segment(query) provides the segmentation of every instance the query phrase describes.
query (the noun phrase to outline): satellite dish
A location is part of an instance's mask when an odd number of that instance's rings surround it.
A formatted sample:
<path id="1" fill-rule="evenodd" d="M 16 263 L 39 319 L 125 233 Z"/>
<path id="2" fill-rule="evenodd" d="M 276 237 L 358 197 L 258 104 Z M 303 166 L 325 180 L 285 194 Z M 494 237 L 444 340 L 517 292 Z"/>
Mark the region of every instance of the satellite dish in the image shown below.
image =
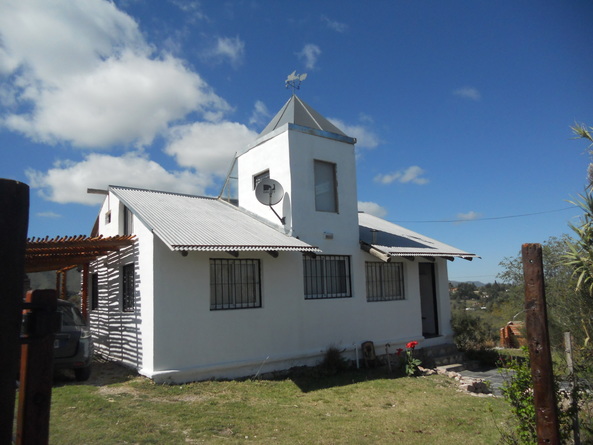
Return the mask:
<path id="1" fill-rule="evenodd" d="M 256 197 L 259 202 L 265 205 L 271 206 L 279 203 L 283 199 L 284 193 L 283 187 L 281 185 L 278 181 L 269 178 L 265 178 L 260 181 L 256 187 L 255 192 Z"/>

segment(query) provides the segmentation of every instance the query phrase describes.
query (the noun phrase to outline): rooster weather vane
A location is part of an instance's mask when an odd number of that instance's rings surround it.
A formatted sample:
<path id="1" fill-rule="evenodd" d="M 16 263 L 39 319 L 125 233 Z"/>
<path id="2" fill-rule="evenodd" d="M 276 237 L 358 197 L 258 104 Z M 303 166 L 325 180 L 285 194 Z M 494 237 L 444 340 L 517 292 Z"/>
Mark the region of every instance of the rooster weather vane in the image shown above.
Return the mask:
<path id="1" fill-rule="evenodd" d="M 299 90 L 301 82 L 307 78 L 307 74 L 306 73 L 300 74 L 296 74 L 296 70 L 289 74 L 286 80 L 285 81 L 285 86 L 287 89 L 290 88 L 292 89 L 292 93 L 294 94 L 295 90 Z"/>

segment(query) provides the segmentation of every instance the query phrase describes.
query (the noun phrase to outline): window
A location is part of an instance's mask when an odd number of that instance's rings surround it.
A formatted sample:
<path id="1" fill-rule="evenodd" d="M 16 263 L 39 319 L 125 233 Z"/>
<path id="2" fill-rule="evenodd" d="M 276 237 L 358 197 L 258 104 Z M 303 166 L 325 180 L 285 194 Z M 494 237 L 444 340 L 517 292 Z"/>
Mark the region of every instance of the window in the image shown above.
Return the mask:
<path id="1" fill-rule="evenodd" d="M 369 302 L 397 300 L 404 300 L 403 263 L 390 263 L 366 262 L 366 278 L 367 300 Z"/>
<path id="2" fill-rule="evenodd" d="M 305 299 L 322 299 L 351 297 L 350 268 L 350 256 L 326 255 L 319 255 L 315 257 L 303 256 Z"/>
<path id="3" fill-rule="evenodd" d="M 334 212 L 338 212 L 337 192 L 336 183 L 336 168 L 335 164 L 316 160 L 314 164 L 315 196 L 315 205 L 317 211 Z"/>
<path id="4" fill-rule="evenodd" d="M 270 175 L 269 170 L 267 170 L 253 177 L 253 187 L 254 191 L 256 189 L 258 184 L 264 179 L 269 179 L 270 177 Z"/>
<path id="5" fill-rule="evenodd" d="M 256 259 L 210 259 L 210 310 L 219 310 L 249 308 L 256 308 L 261 307 L 260 261 Z"/>
<path id="6" fill-rule="evenodd" d="M 91 297 L 91 310 L 97 309 L 99 304 L 99 277 L 98 273 L 92 273 L 90 277 L 91 279 L 91 293 L 90 291 Z"/>
<path id="7" fill-rule="evenodd" d="M 122 310 L 125 312 L 134 312 L 135 288 L 135 276 L 134 263 L 130 263 L 122 267 Z"/>
<path id="8" fill-rule="evenodd" d="M 133 234 L 134 229 L 133 224 L 133 214 L 128 208 L 124 206 L 124 221 L 123 234 L 125 235 L 129 235 Z"/>

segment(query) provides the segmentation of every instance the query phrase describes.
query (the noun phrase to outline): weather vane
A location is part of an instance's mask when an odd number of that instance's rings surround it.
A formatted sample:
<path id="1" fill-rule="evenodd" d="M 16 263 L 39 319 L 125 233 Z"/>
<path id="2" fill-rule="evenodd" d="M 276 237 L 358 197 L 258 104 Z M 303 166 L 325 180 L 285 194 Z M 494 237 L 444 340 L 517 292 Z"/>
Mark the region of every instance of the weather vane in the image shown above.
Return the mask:
<path id="1" fill-rule="evenodd" d="M 285 86 L 287 89 L 290 88 L 292 89 L 292 93 L 294 94 L 295 90 L 299 90 L 301 82 L 307 78 L 307 74 L 306 73 L 300 74 L 296 74 L 296 70 L 289 75 L 285 81 Z"/>

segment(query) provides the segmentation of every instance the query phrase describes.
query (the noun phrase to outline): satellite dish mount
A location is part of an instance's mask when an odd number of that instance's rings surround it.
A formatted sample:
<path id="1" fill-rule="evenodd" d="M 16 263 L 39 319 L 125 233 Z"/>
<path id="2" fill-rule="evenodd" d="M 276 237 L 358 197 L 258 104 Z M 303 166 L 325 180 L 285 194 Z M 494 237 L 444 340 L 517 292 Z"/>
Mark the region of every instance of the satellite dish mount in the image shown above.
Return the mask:
<path id="1" fill-rule="evenodd" d="M 255 190 L 256 199 L 261 203 L 270 207 L 274 214 L 275 214 L 284 226 L 285 222 L 285 217 L 280 217 L 279 215 L 272 206 L 277 204 L 282 201 L 284 194 L 283 188 L 279 182 L 269 178 L 265 178 L 258 183 Z"/>

